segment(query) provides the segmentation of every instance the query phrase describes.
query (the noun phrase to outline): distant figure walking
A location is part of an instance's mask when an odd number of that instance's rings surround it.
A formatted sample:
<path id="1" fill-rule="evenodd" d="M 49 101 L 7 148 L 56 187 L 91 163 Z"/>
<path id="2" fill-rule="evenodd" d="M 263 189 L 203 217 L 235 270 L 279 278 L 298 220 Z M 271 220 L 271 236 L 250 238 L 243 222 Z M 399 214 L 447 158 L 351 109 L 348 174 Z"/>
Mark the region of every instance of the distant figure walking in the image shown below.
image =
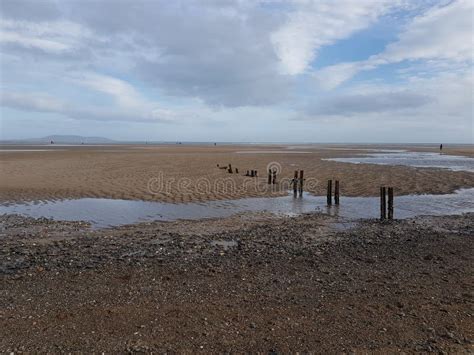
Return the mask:
<path id="1" fill-rule="evenodd" d="M 441 152 L 443 148 L 443 144 L 440 144 L 440 152 Z"/>

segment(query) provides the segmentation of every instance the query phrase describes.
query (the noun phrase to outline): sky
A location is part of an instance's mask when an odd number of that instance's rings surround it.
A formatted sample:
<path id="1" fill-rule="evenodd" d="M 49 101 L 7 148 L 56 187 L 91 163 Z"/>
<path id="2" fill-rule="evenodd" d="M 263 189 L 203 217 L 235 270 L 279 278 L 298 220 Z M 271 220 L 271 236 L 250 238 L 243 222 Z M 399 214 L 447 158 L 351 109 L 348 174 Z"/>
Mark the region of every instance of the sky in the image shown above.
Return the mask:
<path id="1" fill-rule="evenodd" d="M 234 0 L 0 0 L 0 140 L 39 137 L 54 134 L 100 136 L 118 140 L 240 142 L 391 142 L 474 143 L 473 116 L 473 41 L 474 1 L 470 0 Z"/>

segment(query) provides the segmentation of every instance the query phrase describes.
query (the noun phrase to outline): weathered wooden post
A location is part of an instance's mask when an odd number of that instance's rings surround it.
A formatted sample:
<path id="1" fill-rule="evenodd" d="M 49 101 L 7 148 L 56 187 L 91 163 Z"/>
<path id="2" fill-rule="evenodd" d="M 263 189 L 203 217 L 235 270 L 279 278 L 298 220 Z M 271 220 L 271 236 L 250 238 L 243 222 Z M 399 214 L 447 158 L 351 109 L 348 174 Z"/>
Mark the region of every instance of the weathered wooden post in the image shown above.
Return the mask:
<path id="1" fill-rule="evenodd" d="M 301 197 L 303 193 L 304 176 L 304 171 L 302 170 L 300 170 L 299 175 L 299 193 Z"/>
<path id="2" fill-rule="evenodd" d="M 327 185 L 327 205 L 332 205 L 332 180 L 328 180 Z"/>
<path id="3" fill-rule="evenodd" d="M 392 220 L 393 219 L 394 211 L 394 202 L 393 197 L 394 199 L 393 192 L 394 191 L 393 187 L 388 187 L 388 219 Z"/>
<path id="4" fill-rule="evenodd" d="M 258 176 L 258 172 L 256 169 L 254 173 L 255 175 L 253 176 L 257 177 Z"/>
<path id="5" fill-rule="evenodd" d="M 231 175 L 233 172 L 231 164 L 229 164 L 228 171 Z"/>
<path id="6" fill-rule="evenodd" d="M 245 176 L 249 176 L 249 169 L 248 171 L 247 169 L 246 174 Z"/>
<path id="7" fill-rule="evenodd" d="M 273 170 L 272 175 L 272 183 L 275 184 L 276 184 L 276 180 L 277 170 L 275 170 L 277 169 Z"/>
<path id="8" fill-rule="evenodd" d="M 339 205 L 340 188 L 339 181 L 340 180 L 336 180 L 335 183 L 335 192 L 334 196 L 335 204 L 338 205 Z"/>
<path id="9" fill-rule="evenodd" d="M 270 168 L 268 171 L 268 184 L 272 184 L 272 171 Z"/>
<path id="10" fill-rule="evenodd" d="M 298 172 L 296 169 L 294 172 L 294 177 L 292 182 L 293 184 L 293 191 L 295 196 L 297 195 L 298 187 Z"/>
<path id="11" fill-rule="evenodd" d="M 380 187 L 380 218 L 381 220 L 385 220 L 386 216 L 386 187 Z"/>
<path id="12" fill-rule="evenodd" d="M 238 174 L 239 173 L 238 168 L 235 168 L 235 173 Z"/>

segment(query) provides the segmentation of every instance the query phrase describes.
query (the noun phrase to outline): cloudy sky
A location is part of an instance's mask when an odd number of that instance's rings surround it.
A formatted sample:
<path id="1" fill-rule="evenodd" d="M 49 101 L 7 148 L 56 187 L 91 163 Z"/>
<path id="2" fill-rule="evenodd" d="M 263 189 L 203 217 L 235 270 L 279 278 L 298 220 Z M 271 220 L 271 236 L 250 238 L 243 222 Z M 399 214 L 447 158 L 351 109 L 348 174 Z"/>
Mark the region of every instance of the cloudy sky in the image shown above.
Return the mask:
<path id="1" fill-rule="evenodd" d="M 0 130 L 2 139 L 37 137 L 52 134 L 74 134 L 132 140 L 278 142 L 473 142 L 473 30 L 474 0 L 312 0 L 291 1 L 269 0 L 155 0 L 0 0 L 1 10 L 0 32 L 1 62 Z"/>

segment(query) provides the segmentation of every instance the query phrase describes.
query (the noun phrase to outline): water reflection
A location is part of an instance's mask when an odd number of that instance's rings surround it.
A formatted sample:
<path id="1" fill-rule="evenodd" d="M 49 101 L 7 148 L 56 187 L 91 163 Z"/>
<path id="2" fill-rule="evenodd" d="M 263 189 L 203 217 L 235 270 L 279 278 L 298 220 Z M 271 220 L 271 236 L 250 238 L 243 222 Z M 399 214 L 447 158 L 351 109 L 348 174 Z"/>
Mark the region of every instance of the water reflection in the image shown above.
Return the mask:
<path id="1" fill-rule="evenodd" d="M 398 152 L 396 153 L 376 153 L 364 154 L 356 157 L 344 158 L 336 158 L 322 159 L 326 160 L 357 164 L 361 163 L 387 165 L 399 165 L 416 167 L 435 168 L 441 168 L 456 171 L 463 171 L 474 172 L 474 158 L 436 153 L 424 152 Z"/>
<path id="2" fill-rule="evenodd" d="M 16 213 L 37 218 L 42 217 L 52 218 L 56 220 L 83 221 L 88 221 L 96 228 L 101 228 L 154 220 L 167 221 L 182 219 L 195 219 L 225 217 L 244 212 L 260 212 L 265 211 L 276 214 L 292 216 L 312 212 L 317 212 L 341 216 L 349 219 L 370 218 L 375 218 L 379 216 L 379 197 L 341 197 L 341 204 L 337 206 L 326 207 L 326 196 L 314 196 L 307 194 L 302 197 L 294 198 L 292 191 L 288 196 L 269 198 L 249 198 L 234 200 L 178 204 L 142 201 L 87 198 L 82 199 L 15 204 L 6 206 L 0 206 L 0 213 Z M 437 215 L 460 214 L 467 212 L 474 212 L 474 188 L 457 190 L 454 194 L 438 195 L 412 195 L 395 197 L 395 218 L 407 218 L 419 215 Z"/>

